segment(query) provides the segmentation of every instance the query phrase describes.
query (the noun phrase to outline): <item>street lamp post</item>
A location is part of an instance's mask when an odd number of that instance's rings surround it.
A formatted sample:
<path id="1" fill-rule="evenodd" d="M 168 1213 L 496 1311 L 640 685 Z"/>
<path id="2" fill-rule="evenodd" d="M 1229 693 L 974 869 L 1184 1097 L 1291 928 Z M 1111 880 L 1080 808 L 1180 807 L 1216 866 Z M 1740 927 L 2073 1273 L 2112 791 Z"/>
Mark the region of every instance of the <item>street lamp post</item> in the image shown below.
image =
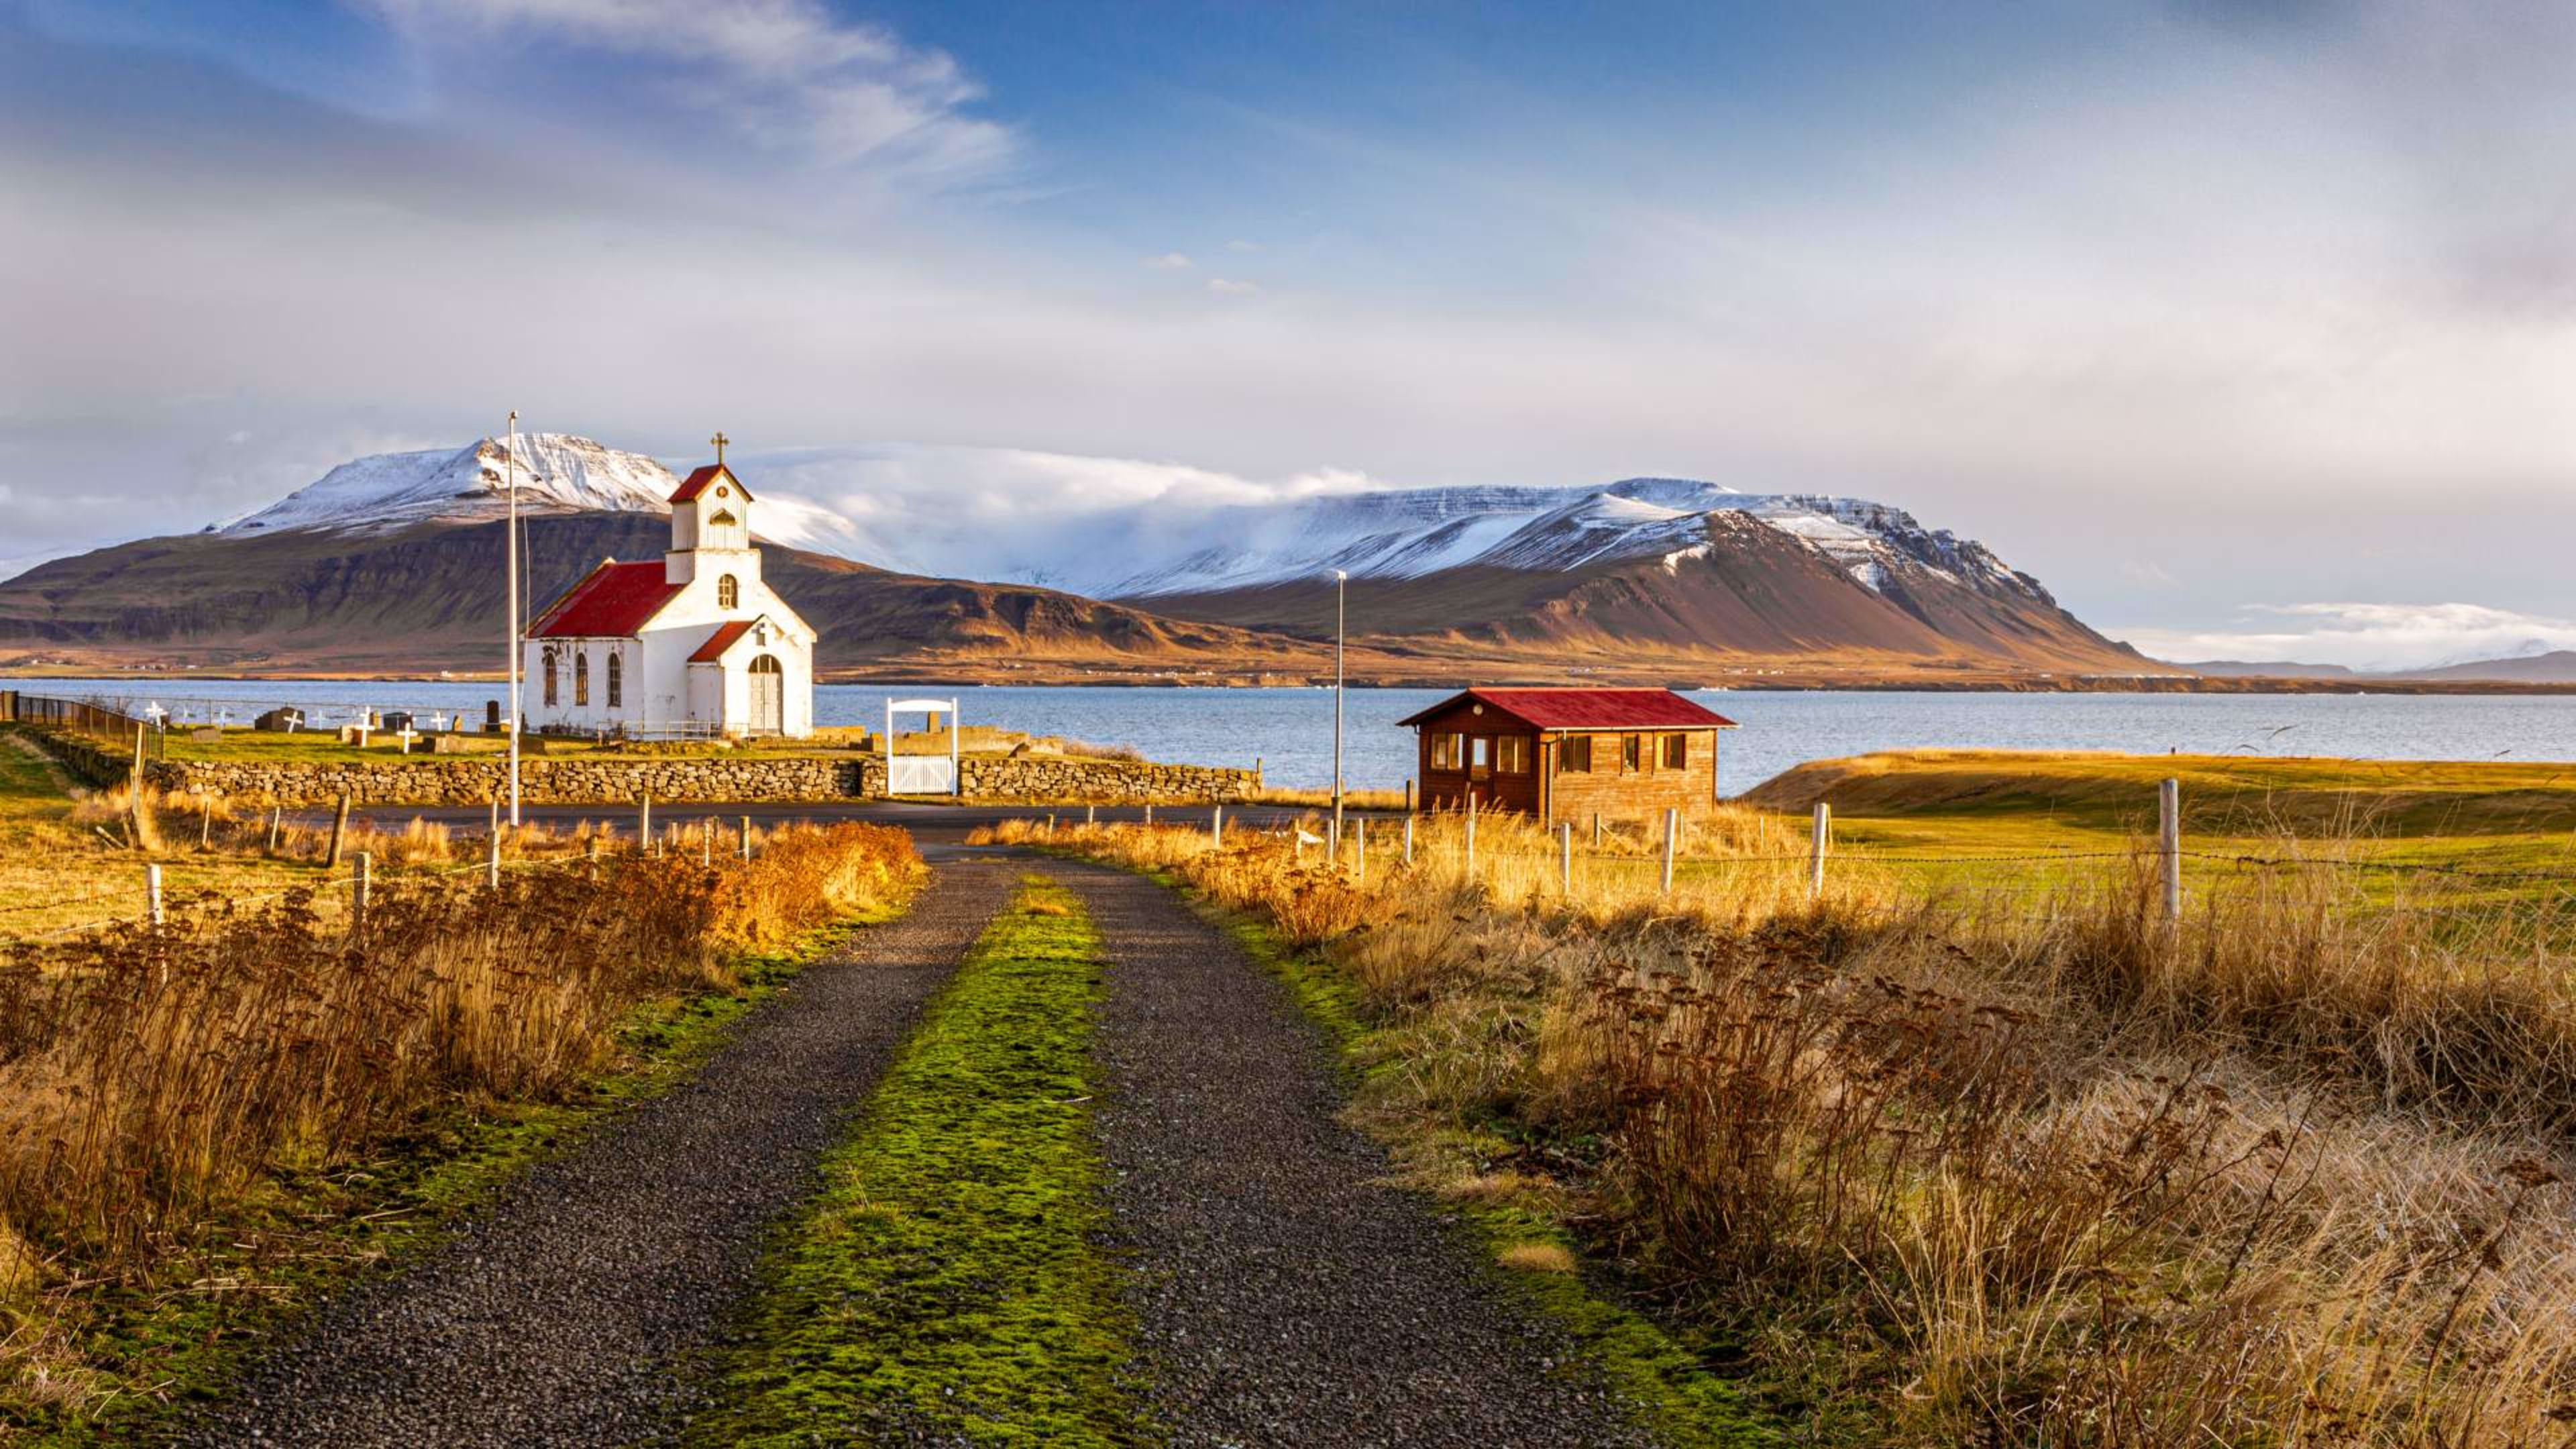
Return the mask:
<path id="1" fill-rule="evenodd" d="M 1339 866 L 1344 806 L 1343 742 L 1344 738 L 1344 666 L 1347 570 L 1336 569 L 1336 618 L 1333 779 L 1332 784 L 1332 856 L 1335 866 Z"/>

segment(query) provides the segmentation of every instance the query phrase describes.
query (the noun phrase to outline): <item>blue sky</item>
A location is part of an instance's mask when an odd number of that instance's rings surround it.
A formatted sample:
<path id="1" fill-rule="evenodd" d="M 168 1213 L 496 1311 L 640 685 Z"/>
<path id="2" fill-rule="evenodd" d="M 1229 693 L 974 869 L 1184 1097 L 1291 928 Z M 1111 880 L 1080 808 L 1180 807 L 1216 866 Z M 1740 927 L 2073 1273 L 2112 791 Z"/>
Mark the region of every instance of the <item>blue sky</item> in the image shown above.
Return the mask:
<path id="1" fill-rule="evenodd" d="M 2576 395 L 2576 141 L 2560 118 L 2576 65 L 2576 18 L 2555 5 L 2402 3 L 1113 5 L 701 0 L 348 0 L 348 4 L 0 1 L 0 322 L 16 344 L 0 353 L 0 560 L 190 525 L 263 503 L 356 451 L 465 441 L 513 406 L 542 425 L 676 458 L 721 424 L 745 449 L 915 448 L 1046 509 L 1080 508 L 1114 465 L 1120 496 L 1474 482 L 1585 483 L 1645 472 L 1874 496 L 1989 542 L 2096 624 L 2171 651 L 2407 660 L 2576 638 L 2568 400 Z M 850 498 L 880 512 L 939 504 L 935 475 L 917 496 Z"/>

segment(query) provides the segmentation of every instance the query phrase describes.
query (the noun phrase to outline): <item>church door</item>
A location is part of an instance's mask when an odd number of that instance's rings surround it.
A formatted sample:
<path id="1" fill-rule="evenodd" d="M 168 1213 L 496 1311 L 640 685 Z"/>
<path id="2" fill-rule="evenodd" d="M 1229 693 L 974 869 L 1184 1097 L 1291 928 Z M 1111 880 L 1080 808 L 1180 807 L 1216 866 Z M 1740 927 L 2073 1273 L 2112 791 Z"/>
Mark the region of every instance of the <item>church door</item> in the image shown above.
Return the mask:
<path id="1" fill-rule="evenodd" d="M 780 663 L 773 655 L 763 654 L 753 659 L 748 670 L 749 697 L 748 728 L 754 734 L 778 734 L 783 732 L 784 678 Z"/>

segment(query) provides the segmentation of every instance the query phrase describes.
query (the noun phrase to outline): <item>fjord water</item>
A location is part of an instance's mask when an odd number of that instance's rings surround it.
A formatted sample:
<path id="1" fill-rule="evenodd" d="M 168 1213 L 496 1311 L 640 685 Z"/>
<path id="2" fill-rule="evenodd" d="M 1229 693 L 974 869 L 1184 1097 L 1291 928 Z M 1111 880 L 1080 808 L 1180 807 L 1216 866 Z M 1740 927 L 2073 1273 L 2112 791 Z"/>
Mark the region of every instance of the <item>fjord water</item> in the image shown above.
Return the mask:
<path id="1" fill-rule="evenodd" d="M 2576 696 L 2243 695 L 1732 691 L 1704 691 L 1693 697 L 1741 724 L 1721 749 L 1721 787 L 1734 794 L 1802 761 L 1898 748 L 2061 749 L 2468 760 L 2576 759 Z M 1271 784 L 1322 787 L 1330 778 L 1334 697 L 1329 689 L 826 685 L 817 688 L 817 719 L 824 724 L 882 726 L 889 697 L 954 697 L 965 722 L 1137 749 L 1150 758 L 1216 765 L 1263 764 Z M 358 709 L 462 712 L 478 720 L 497 691 L 490 683 L 129 678 L 13 679 L 0 687 L 109 702 L 138 712 L 155 703 L 181 721 L 209 720 L 220 710 L 235 724 L 277 704 L 307 707 L 324 727 Z M 1398 787 L 1414 768 L 1413 736 L 1395 723 L 1448 691 L 1353 688 L 1345 705 L 1346 771 L 1353 788 Z"/>

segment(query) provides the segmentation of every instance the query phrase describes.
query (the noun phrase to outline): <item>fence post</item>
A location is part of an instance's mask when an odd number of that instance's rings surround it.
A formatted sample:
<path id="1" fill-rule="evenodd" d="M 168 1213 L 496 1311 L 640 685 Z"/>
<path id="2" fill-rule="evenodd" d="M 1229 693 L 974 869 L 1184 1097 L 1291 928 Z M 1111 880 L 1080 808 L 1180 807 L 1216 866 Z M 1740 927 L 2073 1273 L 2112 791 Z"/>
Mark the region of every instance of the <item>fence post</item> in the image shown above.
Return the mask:
<path id="1" fill-rule="evenodd" d="M 1560 882 L 1562 892 L 1570 896 L 1573 882 L 1573 824 L 1569 821 L 1560 823 L 1558 827 L 1560 864 Z"/>
<path id="2" fill-rule="evenodd" d="M 1148 827 L 1153 825 L 1153 803 L 1149 801 L 1143 805 L 1143 824 Z"/>
<path id="3" fill-rule="evenodd" d="M 134 734 L 134 753 L 127 783 L 129 800 L 128 816 L 129 832 L 133 848 L 139 851 L 147 848 L 143 825 L 143 792 L 146 787 L 144 768 L 145 764 L 145 734 L 143 725 L 137 723 Z"/>
<path id="4" fill-rule="evenodd" d="M 1327 855 L 1336 871 L 1341 867 L 1342 825 L 1339 796 L 1337 792 L 1334 811 L 1327 824 Z"/>
<path id="5" fill-rule="evenodd" d="M 1365 884 L 1367 873 L 1366 817 L 1357 817 L 1353 823 L 1355 838 L 1355 884 Z"/>
<path id="6" fill-rule="evenodd" d="M 1827 854 L 1829 845 L 1831 812 L 1829 803 L 1819 801 L 1814 806 L 1812 819 L 1811 834 L 1810 889 L 1811 900 L 1820 899 L 1824 886 Z"/>
<path id="7" fill-rule="evenodd" d="M 600 839 L 597 834 L 585 837 L 585 861 L 591 867 L 595 868 L 600 856 Z"/>
<path id="8" fill-rule="evenodd" d="M 638 855 L 650 854 L 653 842 L 651 824 L 651 798 L 648 792 L 640 797 L 638 819 Z"/>
<path id="9" fill-rule="evenodd" d="M 351 792 L 344 791 L 339 795 L 336 805 L 324 864 L 326 871 L 336 869 L 341 859 L 346 828 L 352 802 Z"/>
<path id="10" fill-rule="evenodd" d="M 2159 784 L 2159 845 L 2164 915 L 2168 931 L 2178 933 L 2182 906 L 2180 836 L 2179 787 L 2177 779 L 2167 778 Z"/>
<path id="11" fill-rule="evenodd" d="M 352 933 L 362 931 L 370 902 L 371 888 L 371 853 L 363 851 L 355 853 L 356 869 L 353 881 Z"/>
<path id="12" fill-rule="evenodd" d="M 200 841 L 199 848 L 201 853 L 210 849 L 211 824 L 211 799 L 202 789 L 197 792 L 201 820 Z"/>
<path id="13" fill-rule="evenodd" d="M 1670 894 L 1673 888 L 1676 850 L 1678 835 L 1678 809 L 1668 806 L 1665 811 L 1660 889 L 1663 894 Z"/>
<path id="14" fill-rule="evenodd" d="M 498 799 L 487 801 L 488 811 L 488 827 L 490 834 L 497 837 L 500 829 L 500 815 Z"/>
<path id="15" fill-rule="evenodd" d="M 1470 793 L 1467 799 L 1467 806 L 1464 821 L 1464 858 L 1463 869 L 1466 880 L 1472 882 L 1474 878 L 1477 811 L 1475 797 Z"/>
<path id="16" fill-rule="evenodd" d="M 146 867 L 147 914 L 150 925 L 157 929 L 164 924 L 162 865 L 150 862 Z"/>
<path id="17" fill-rule="evenodd" d="M 1591 847 L 1597 853 L 1602 849 L 1604 841 L 1604 826 L 1602 814 L 1597 810 L 1591 813 Z"/>
<path id="18" fill-rule="evenodd" d="M 282 825 L 282 805 L 272 805 L 268 825 L 266 845 L 266 853 L 272 856 L 276 853 Z"/>
<path id="19" fill-rule="evenodd" d="M 1409 810 L 1404 820 L 1403 841 L 1403 863 L 1408 868 L 1413 864 L 1416 815 Z"/>
<path id="20" fill-rule="evenodd" d="M 1405 782 L 1405 792 L 1404 807 L 1408 817 L 1417 811 L 1417 785 L 1415 780 L 1408 778 Z"/>
<path id="21" fill-rule="evenodd" d="M 487 859 L 487 888 L 496 891 L 500 888 L 502 873 L 502 844 L 500 835 L 496 832 L 487 837 L 488 844 Z"/>
<path id="22" fill-rule="evenodd" d="M 739 837 L 738 846 L 740 858 L 747 861 L 752 857 L 751 819 L 745 814 L 739 818 Z"/>
<path id="23" fill-rule="evenodd" d="M 1090 827 L 1096 824 L 1096 803 L 1086 803 L 1085 810 L 1085 826 Z"/>
<path id="24" fill-rule="evenodd" d="M 1221 803 L 1211 806 L 1211 838 L 1212 848 L 1223 849 L 1223 807 Z"/>

